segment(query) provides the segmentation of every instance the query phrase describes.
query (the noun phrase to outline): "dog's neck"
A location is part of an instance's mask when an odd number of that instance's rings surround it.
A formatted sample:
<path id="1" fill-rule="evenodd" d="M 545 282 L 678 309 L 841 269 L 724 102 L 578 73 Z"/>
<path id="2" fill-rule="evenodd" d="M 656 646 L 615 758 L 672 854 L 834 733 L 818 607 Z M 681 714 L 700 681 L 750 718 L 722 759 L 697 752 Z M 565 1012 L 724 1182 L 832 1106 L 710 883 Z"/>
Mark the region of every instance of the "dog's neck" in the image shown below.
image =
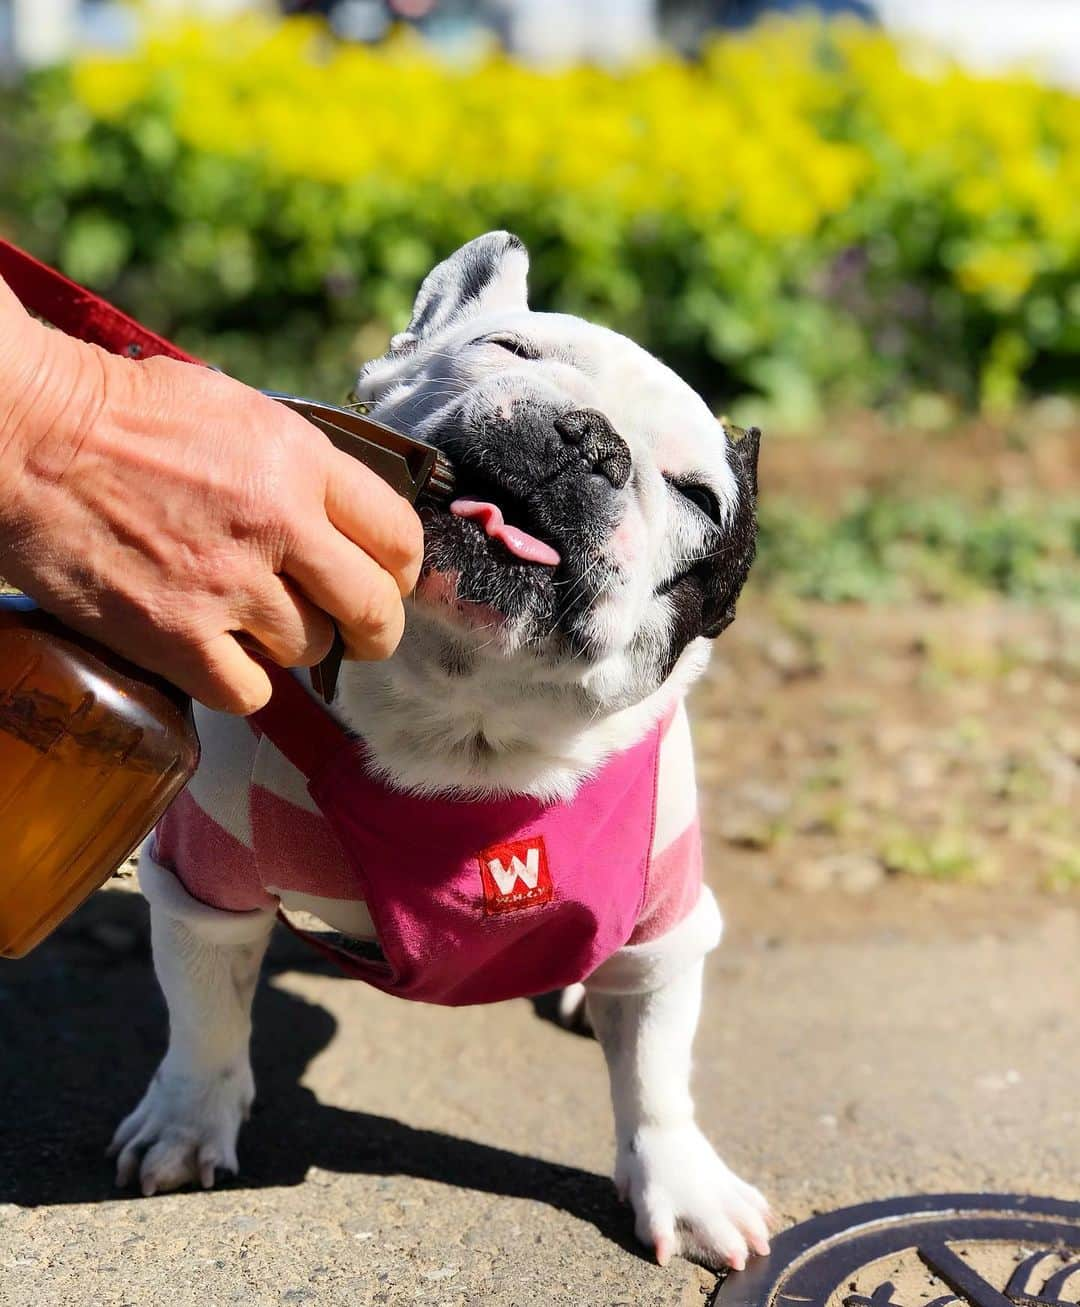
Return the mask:
<path id="1" fill-rule="evenodd" d="M 395 785 L 420 793 L 455 792 L 481 796 L 519 794 L 550 801 L 568 799 L 606 758 L 635 744 L 697 677 L 707 660 L 707 647 L 689 649 L 662 687 L 637 702 L 606 713 L 580 675 L 557 665 L 545 671 L 531 654 L 479 663 L 455 654 L 445 641 L 435 653 L 435 638 L 414 626 L 395 655 L 385 663 L 344 663 L 333 710 L 338 719 L 362 737 L 380 774 Z"/>

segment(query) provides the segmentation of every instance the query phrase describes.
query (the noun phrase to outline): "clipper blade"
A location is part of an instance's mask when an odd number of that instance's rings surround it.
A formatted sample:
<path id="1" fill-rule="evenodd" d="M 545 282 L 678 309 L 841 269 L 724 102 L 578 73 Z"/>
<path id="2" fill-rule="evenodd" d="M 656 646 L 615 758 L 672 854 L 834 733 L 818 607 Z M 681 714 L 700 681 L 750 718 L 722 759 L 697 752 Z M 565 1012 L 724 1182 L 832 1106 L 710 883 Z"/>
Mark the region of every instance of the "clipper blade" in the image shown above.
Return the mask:
<path id="1" fill-rule="evenodd" d="M 361 413 L 356 405 L 352 408 L 340 407 L 279 392 L 265 391 L 267 395 L 290 408 L 322 431 L 337 448 L 364 463 L 413 504 L 421 497 L 435 503 L 444 503 L 453 496 L 455 483 L 453 466 L 443 453 L 424 441 L 400 432 Z"/>
<path id="2" fill-rule="evenodd" d="M 432 467 L 426 483 L 420 491 L 419 498 L 443 504 L 449 501 L 454 495 L 456 482 L 453 466 L 441 451 L 436 451 Z"/>

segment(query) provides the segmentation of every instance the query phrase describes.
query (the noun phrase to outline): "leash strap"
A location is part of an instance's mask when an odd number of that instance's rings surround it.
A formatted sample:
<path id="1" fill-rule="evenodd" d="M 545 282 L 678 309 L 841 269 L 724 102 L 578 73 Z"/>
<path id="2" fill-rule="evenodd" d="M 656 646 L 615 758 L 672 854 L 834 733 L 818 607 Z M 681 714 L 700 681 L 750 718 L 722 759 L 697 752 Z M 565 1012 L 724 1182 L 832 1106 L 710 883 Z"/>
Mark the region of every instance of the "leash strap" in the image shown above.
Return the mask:
<path id="1" fill-rule="evenodd" d="M 201 361 L 149 330 L 99 296 L 81 286 L 13 244 L 0 237 L 0 274 L 28 310 L 70 335 L 97 345 L 111 352 L 133 358 L 160 356 L 197 364 Z"/>
<path id="2" fill-rule="evenodd" d="M 248 718 L 249 723 L 268 738 L 285 757 L 311 782 L 340 749 L 347 733 L 329 714 L 314 701 L 290 672 L 262 657 L 257 658 L 269 677 L 272 685 L 272 696 L 268 703 Z"/>

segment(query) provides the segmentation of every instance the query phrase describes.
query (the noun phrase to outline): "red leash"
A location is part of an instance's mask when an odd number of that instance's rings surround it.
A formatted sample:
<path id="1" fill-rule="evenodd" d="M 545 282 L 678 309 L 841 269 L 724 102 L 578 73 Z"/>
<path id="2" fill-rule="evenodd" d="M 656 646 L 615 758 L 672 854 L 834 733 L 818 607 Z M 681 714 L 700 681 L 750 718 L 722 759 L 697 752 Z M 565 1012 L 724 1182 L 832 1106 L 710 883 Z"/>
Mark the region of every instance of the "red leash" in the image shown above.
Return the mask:
<path id="1" fill-rule="evenodd" d="M 4 239 L 0 238 L 0 274 L 27 309 L 72 336 L 96 344 L 111 352 L 133 358 L 160 356 L 197 364 L 201 362 L 143 326 L 98 296 Z"/>

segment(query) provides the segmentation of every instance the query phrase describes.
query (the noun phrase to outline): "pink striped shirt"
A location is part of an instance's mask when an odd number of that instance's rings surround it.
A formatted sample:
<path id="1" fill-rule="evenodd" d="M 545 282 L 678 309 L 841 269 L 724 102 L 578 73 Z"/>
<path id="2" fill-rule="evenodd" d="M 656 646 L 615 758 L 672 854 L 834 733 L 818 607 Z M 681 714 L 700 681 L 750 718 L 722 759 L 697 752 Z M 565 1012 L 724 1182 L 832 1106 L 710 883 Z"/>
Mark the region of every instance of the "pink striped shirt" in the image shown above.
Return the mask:
<path id="1" fill-rule="evenodd" d="M 438 1003 L 473 1003 L 542 992 L 585 979 L 623 950 L 635 951 L 667 935 L 701 906 L 702 862 L 696 806 L 664 781 L 661 759 L 674 719 L 685 732 L 685 716 L 671 712 L 635 745 L 609 759 L 568 802 L 545 803 L 521 796 L 474 799 L 418 796 L 397 791 L 372 774 L 362 743 L 348 735 L 293 677 L 273 669 L 274 696 L 270 707 L 250 720 L 254 729 L 238 804 L 243 821 L 224 822 L 208 811 L 207 788 L 193 783 L 156 828 L 153 857 L 176 876 L 192 898 L 229 913 L 296 907 L 313 909 L 351 939 L 308 937 L 350 973 L 392 993 Z"/>

